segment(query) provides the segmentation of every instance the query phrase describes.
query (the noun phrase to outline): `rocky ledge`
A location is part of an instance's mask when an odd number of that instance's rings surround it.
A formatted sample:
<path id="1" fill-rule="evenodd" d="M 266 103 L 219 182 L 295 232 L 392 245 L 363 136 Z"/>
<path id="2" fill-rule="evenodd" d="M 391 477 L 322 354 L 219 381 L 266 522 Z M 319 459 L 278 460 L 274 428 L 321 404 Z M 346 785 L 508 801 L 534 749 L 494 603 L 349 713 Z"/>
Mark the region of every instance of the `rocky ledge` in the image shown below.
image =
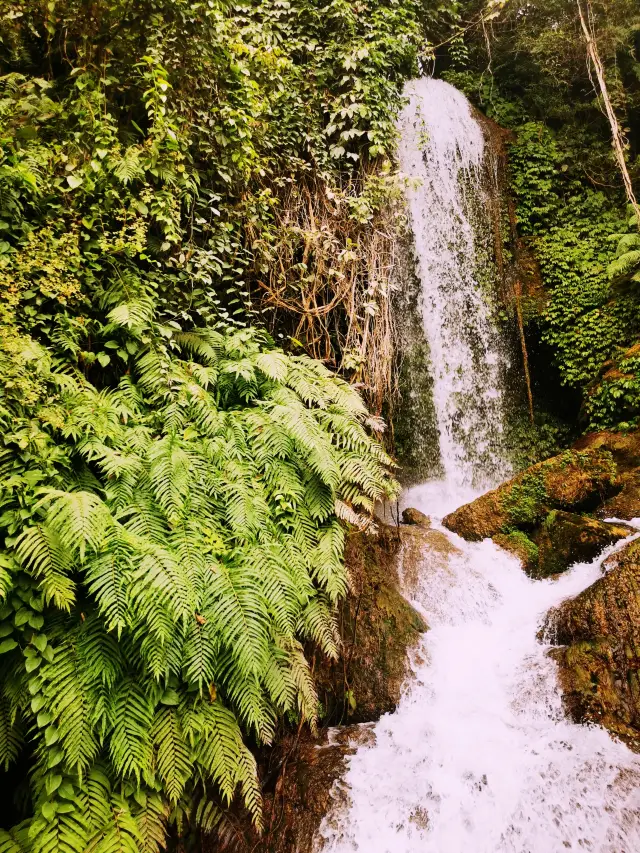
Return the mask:
<path id="1" fill-rule="evenodd" d="M 640 752 L 640 540 L 633 540 L 603 563 L 604 575 L 575 598 L 567 600 L 548 613 L 543 636 L 557 647 L 550 652 L 559 665 L 561 684 L 568 712 L 574 720 L 600 723 Z"/>
<path id="2" fill-rule="evenodd" d="M 603 447 L 587 447 L 571 450 L 532 466 L 505 483 L 445 517 L 444 525 L 470 542 L 488 537 L 520 558 L 526 572 L 532 577 L 541 578 L 561 572 L 573 563 L 592 559 L 608 545 L 629 535 L 631 528 L 624 524 L 604 522 L 595 517 L 622 488 L 617 464 L 610 450 Z"/>

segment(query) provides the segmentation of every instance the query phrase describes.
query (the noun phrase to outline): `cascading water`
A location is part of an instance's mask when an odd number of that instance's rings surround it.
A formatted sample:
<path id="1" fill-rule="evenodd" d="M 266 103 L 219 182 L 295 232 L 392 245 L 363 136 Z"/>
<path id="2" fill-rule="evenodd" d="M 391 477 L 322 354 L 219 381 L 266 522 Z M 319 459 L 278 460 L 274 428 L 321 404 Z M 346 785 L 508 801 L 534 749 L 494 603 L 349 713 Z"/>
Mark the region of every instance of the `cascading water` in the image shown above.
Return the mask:
<path id="1" fill-rule="evenodd" d="M 482 183 L 485 147 L 482 129 L 472 115 L 469 103 L 461 93 L 447 83 L 426 78 L 407 85 L 408 103 L 401 116 L 399 155 L 401 169 L 407 179 L 406 193 L 414 239 L 418 276 L 422 285 L 422 310 L 425 335 L 429 345 L 434 376 L 433 394 L 440 440 L 441 459 L 448 489 L 457 490 L 472 486 L 484 489 L 508 473 L 502 436 L 505 359 L 496 328 L 492 321 L 492 292 L 480 279 L 478 239 L 489 234 L 489 221 L 474 223 L 472 211 L 486 212 L 488 207 Z"/>
<path id="2" fill-rule="evenodd" d="M 640 759 L 601 729 L 568 722 L 562 710 L 555 665 L 535 636 L 546 611 L 568 596 L 573 596 L 600 577 L 602 560 L 622 542 L 591 564 L 579 564 L 556 580 L 533 581 L 526 576 L 515 559 L 489 541 L 468 543 L 445 531 L 454 547 L 447 553 L 425 551 L 418 581 L 404 590 L 431 626 L 414 658 L 414 672 L 396 712 L 377 722 L 373 744 L 360 747 L 351 759 L 344 779 L 349 800 L 324 820 L 315 846 L 327 853 L 553 853 L 570 850 L 598 853 L 636 853 L 640 848 Z M 404 500 L 430 514 L 436 528 L 444 514 L 469 498 L 472 487 L 484 489 L 506 471 L 501 435 L 503 399 L 499 340 L 473 268 L 474 234 L 466 213 L 465 193 L 479 174 L 483 150 L 482 134 L 463 95 L 442 81 L 422 80 L 409 84 L 409 103 L 402 117 L 401 163 L 405 172 L 421 181 L 407 190 L 424 299 L 424 329 L 431 348 L 435 399 L 445 480 L 413 487 Z"/>

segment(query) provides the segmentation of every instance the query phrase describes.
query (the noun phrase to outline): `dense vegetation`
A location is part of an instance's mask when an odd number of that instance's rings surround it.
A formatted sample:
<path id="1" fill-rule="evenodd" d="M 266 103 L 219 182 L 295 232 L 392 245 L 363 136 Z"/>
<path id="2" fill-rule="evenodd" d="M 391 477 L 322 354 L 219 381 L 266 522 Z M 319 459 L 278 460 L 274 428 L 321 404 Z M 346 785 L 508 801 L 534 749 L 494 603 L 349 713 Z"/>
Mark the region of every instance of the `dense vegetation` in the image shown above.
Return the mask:
<path id="1" fill-rule="evenodd" d="M 575 393 L 584 428 L 637 424 L 640 418 L 639 299 L 640 243 L 610 148 L 610 130 L 593 93 L 573 1 L 467 3 L 406 0 L 242 0 L 3 0 L 0 32 L 0 760 L 13 801 L 0 832 L 0 853 L 155 851 L 213 825 L 236 796 L 260 827 L 260 791 L 252 748 L 270 741 L 281 721 L 315 724 L 318 708 L 307 651 L 338 654 L 334 607 L 349 585 L 342 557 L 346 524 L 368 527 L 375 500 L 394 492 L 391 462 L 378 440 L 393 381 L 393 288 L 403 220 L 394 166 L 395 124 L 403 81 L 431 64 L 513 133 L 509 156 L 519 239 L 539 263 L 540 277 L 524 291 L 523 311 L 536 379 L 553 363 L 558 385 Z M 593 20 L 616 109 L 627 129 L 629 170 L 636 181 L 640 140 L 640 21 L 634 0 L 593 1 Z M 553 392 L 537 379 L 537 408 L 553 407 Z"/>
<path id="2" fill-rule="evenodd" d="M 12 812 L 18 824 L 0 835 L 0 851 L 152 851 L 164 846 L 166 833 L 211 827 L 238 791 L 259 827 L 260 795 L 250 743 L 269 742 L 282 715 L 313 724 L 318 708 L 303 642 L 336 655 L 335 604 L 348 582 L 342 559 L 344 521 L 366 526 L 375 500 L 394 491 L 388 458 L 374 437 L 381 421 L 370 418 L 357 392 L 303 350 L 342 368 L 374 401 L 379 363 L 370 347 L 387 306 L 384 251 L 371 245 L 372 222 L 388 216 L 395 195 L 388 165 L 402 80 L 416 71 L 425 27 L 437 19 L 414 2 L 199 3 L 187 0 L 4 3 L 1 28 L 0 257 L 0 424 L 1 643 L 0 761 L 18 790 Z M 330 208 L 321 227 L 307 220 Z M 273 334 L 285 341 L 287 352 L 274 346 Z M 374 283 L 368 266 L 382 264 Z"/>
<path id="3" fill-rule="evenodd" d="M 518 234 L 539 265 L 539 276 L 526 287 L 523 309 L 538 379 L 538 405 L 544 408 L 553 396 L 564 417 L 574 422 L 580 405 L 580 429 L 636 425 L 640 416 L 640 378 L 635 351 L 625 352 L 636 343 L 640 329 L 640 263 L 638 225 L 627 202 L 611 145 L 611 133 L 592 69 L 588 65 L 576 0 L 535 0 L 529 3 L 510 3 L 492 23 L 491 30 L 472 29 L 449 49 L 444 76 L 467 92 L 487 114 L 515 133 L 508 150 L 512 188 L 515 196 Z M 594 1 L 588 5 L 597 43 L 605 68 L 609 92 L 627 140 L 627 160 L 632 180 L 637 187 L 640 168 L 640 11 L 633 0 Z M 555 380 L 549 370 L 549 363 L 555 368 Z"/>

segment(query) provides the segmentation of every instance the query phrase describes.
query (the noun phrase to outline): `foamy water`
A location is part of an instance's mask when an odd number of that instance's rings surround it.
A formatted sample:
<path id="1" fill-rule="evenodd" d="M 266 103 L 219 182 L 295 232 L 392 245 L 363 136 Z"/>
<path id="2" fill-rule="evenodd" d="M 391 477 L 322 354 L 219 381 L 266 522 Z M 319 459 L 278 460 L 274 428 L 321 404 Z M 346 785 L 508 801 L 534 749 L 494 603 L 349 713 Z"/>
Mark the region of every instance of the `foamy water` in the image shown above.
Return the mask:
<path id="1" fill-rule="evenodd" d="M 448 534 L 460 550 L 443 564 L 427 552 L 413 602 L 431 626 L 416 657 L 415 673 L 396 712 L 381 719 L 375 727 L 375 746 L 360 748 L 351 760 L 345 780 L 350 790 L 348 808 L 325 819 L 321 832 L 329 851 L 380 853 L 548 853 L 570 850 L 616 853 L 636 853 L 640 848 L 640 759 L 598 727 L 576 725 L 566 719 L 562 709 L 555 664 L 546 654 L 548 648 L 535 639 L 546 610 L 581 591 L 601 576 L 600 562 L 619 545 L 609 549 L 592 564 L 579 564 L 556 580 L 532 581 L 522 572 L 518 561 L 490 542 L 468 543 Z"/>

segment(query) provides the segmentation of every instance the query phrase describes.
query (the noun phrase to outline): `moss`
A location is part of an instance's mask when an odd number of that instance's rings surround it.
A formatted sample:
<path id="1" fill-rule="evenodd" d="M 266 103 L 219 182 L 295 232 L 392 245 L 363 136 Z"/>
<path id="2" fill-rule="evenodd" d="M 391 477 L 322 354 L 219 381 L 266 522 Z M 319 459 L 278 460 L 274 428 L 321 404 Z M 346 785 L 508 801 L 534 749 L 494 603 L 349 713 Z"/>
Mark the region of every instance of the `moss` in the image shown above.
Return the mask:
<path id="1" fill-rule="evenodd" d="M 539 470 L 531 473 L 526 473 L 519 482 L 514 483 L 511 489 L 505 492 L 501 500 L 501 506 L 507 518 L 503 525 L 503 532 L 508 533 L 513 527 L 532 526 L 545 514 L 545 502 L 547 498 L 543 472 Z"/>
<path id="2" fill-rule="evenodd" d="M 430 350 L 424 334 L 421 301 L 421 284 L 416 274 L 413 247 L 408 240 L 406 245 L 397 246 L 401 253 L 402 281 L 393 298 L 395 315 L 403 319 L 398 328 L 397 353 L 397 385 L 398 393 L 391 402 L 395 453 L 400 466 L 399 477 L 406 486 L 443 475 L 439 449 L 438 429 L 433 398 L 433 383 Z"/>
<path id="3" fill-rule="evenodd" d="M 548 614 L 546 631 L 555 644 L 565 646 L 552 654 L 560 666 L 561 683 L 567 708 L 575 720 L 601 723 L 636 749 L 640 746 L 640 695 L 637 689 L 638 673 L 640 669 L 640 544 L 636 539 L 606 561 L 606 574 L 574 599 L 567 600 Z"/>
<path id="4" fill-rule="evenodd" d="M 538 546 L 524 532 L 516 530 L 506 534 L 499 534 L 493 538 L 498 545 L 513 554 L 520 559 L 525 569 L 532 572 L 538 563 Z"/>

